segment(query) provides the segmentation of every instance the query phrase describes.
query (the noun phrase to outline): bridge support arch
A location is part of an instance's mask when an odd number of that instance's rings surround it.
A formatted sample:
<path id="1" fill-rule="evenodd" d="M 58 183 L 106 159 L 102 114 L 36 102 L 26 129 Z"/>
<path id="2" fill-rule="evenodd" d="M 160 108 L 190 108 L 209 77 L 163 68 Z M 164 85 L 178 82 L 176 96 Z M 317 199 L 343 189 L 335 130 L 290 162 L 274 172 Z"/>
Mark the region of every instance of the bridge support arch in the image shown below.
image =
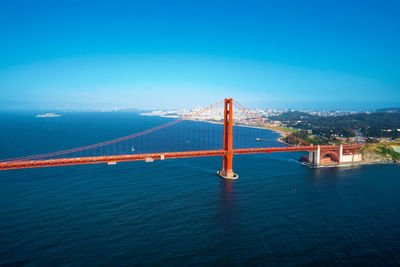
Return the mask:
<path id="1" fill-rule="evenodd" d="M 223 145 L 223 150 L 226 152 L 223 156 L 223 163 L 222 170 L 216 173 L 221 177 L 227 179 L 237 179 L 238 175 L 234 173 L 232 168 L 233 154 L 233 102 L 232 98 L 228 99 L 225 99 L 224 116 L 224 122 Z"/>
<path id="2" fill-rule="evenodd" d="M 327 151 L 323 151 L 325 152 L 321 153 L 320 160 L 320 164 L 324 165 L 335 164 L 339 164 L 340 162 L 340 157 L 338 151 L 333 150 L 329 150 Z"/>

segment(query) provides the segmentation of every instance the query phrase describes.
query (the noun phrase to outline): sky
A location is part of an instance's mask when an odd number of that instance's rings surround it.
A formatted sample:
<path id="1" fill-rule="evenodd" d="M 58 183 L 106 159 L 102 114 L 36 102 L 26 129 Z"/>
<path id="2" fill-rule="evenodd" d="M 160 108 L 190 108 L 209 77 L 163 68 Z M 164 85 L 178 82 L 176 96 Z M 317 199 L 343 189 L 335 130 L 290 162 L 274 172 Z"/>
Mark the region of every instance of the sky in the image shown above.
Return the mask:
<path id="1" fill-rule="evenodd" d="M 0 1 L 0 109 L 83 109 L 87 110 L 109 108 L 168 109 L 207 106 L 228 96 L 251 108 L 272 108 L 361 110 L 400 106 L 400 1 L 338 1 L 266 1 L 103 1 L 61 1 Z"/>

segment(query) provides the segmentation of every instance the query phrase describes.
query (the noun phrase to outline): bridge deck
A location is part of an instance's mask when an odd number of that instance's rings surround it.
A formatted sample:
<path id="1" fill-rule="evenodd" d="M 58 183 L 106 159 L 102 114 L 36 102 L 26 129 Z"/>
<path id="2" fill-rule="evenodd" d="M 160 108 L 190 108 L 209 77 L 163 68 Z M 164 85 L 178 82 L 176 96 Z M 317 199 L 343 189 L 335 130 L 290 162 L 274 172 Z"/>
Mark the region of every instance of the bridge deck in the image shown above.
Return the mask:
<path id="1" fill-rule="evenodd" d="M 134 161 L 145 160 L 150 158 L 154 160 L 177 158 L 199 157 L 212 156 L 221 156 L 226 154 L 226 150 L 205 150 L 201 151 L 193 151 L 177 152 L 161 153 L 139 154 L 114 155 L 110 156 L 81 157 L 77 158 L 47 159 L 41 159 L 21 161 L 0 162 L 0 170 L 31 168 L 44 167 L 87 164 L 104 163 L 111 163 L 127 161 Z M 317 146 L 290 146 L 288 147 L 277 147 L 255 148 L 234 149 L 232 153 L 236 154 L 270 153 L 281 152 L 308 151 L 317 150 Z M 339 146 L 329 145 L 319 146 L 323 149 L 335 149 Z M 343 147 L 346 149 L 356 149 L 360 147 L 359 145 L 348 145 Z"/>

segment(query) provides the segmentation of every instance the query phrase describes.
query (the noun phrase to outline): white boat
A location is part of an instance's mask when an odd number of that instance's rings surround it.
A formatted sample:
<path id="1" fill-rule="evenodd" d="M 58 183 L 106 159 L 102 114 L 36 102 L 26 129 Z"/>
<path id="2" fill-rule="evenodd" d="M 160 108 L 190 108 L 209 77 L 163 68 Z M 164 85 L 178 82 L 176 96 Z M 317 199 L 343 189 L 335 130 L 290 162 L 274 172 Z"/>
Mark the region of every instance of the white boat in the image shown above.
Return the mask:
<path id="1" fill-rule="evenodd" d="M 46 113 L 44 114 L 40 114 L 36 115 L 37 118 L 54 117 L 58 117 L 62 116 L 54 113 Z"/>

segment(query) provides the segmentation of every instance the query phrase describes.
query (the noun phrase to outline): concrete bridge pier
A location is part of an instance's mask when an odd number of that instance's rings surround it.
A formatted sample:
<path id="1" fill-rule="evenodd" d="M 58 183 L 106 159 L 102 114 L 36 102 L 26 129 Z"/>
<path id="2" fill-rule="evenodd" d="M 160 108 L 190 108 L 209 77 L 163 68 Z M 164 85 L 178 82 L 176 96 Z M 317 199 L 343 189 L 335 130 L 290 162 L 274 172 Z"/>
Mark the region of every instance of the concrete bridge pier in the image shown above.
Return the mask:
<path id="1" fill-rule="evenodd" d="M 309 163 L 314 166 L 316 166 L 320 165 L 320 156 L 321 152 L 320 145 L 318 145 L 317 148 L 317 150 L 313 151 L 309 151 Z"/>

